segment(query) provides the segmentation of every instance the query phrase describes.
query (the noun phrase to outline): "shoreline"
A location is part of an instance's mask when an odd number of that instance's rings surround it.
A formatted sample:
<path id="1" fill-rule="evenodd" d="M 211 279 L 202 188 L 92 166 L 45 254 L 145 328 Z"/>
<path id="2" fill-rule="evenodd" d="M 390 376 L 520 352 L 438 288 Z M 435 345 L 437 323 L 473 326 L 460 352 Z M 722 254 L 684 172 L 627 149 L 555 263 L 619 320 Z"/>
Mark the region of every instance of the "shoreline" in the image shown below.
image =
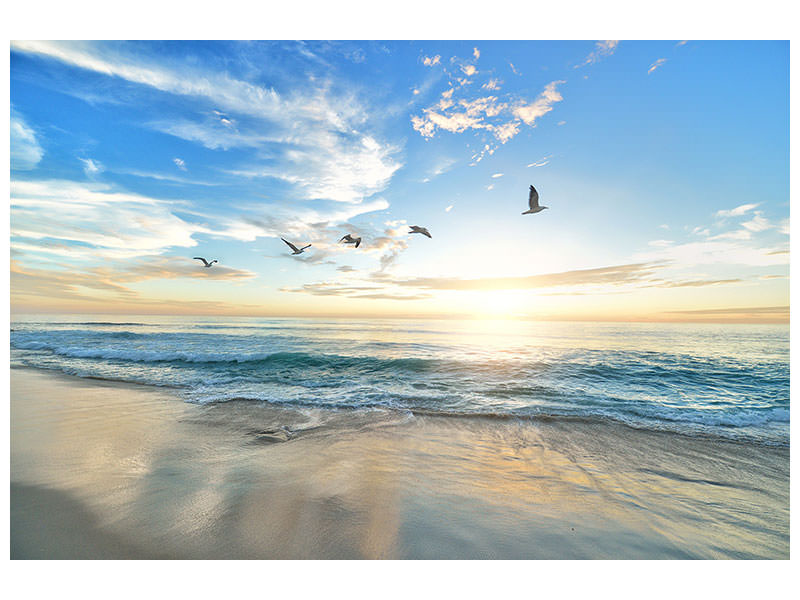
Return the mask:
<path id="1" fill-rule="evenodd" d="M 520 423 L 574 423 L 582 425 L 594 425 L 620 427 L 648 434 L 683 437 L 692 440 L 704 440 L 711 443 L 751 445 L 790 450 L 790 442 L 776 442 L 744 437 L 740 438 L 731 437 L 711 432 L 690 432 L 662 427 L 635 425 L 620 419 L 608 416 L 543 414 L 533 414 L 529 415 L 499 412 L 472 413 L 468 412 L 439 411 L 428 409 L 399 409 L 386 406 L 320 406 L 309 403 L 276 403 L 261 399 L 242 397 L 208 402 L 187 402 L 199 406 L 206 406 L 241 403 L 251 403 L 279 410 L 297 411 L 306 409 L 323 411 L 367 411 L 374 410 L 391 412 L 401 415 L 447 419 L 482 419 Z M 151 383 L 70 374 L 61 370 L 29 365 L 11 365 L 11 370 L 29 370 L 69 380 L 96 382 L 100 385 L 108 385 L 130 386 L 134 389 L 147 389 L 167 391 L 174 394 L 176 401 L 186 402 L 183 398 L 178 397 L 177 391 L 185 388 L 171 385 L 158 385 Z"/>
<path id="2" fill-rule="evenodd" d="M 384 412 L 331 411 L 240 402 L 200 405 L 183 402 L 171 389 L 132 383 L 82 378 L 31 367 L 11 368 L 11 558 L 422 558 L 426 559 L 479 558 L 522 559 L 545 558 L 789 558 L 789 449 L 717 440 L 698 439 L 604 423 L 554 422 L 400 415 Z"/>

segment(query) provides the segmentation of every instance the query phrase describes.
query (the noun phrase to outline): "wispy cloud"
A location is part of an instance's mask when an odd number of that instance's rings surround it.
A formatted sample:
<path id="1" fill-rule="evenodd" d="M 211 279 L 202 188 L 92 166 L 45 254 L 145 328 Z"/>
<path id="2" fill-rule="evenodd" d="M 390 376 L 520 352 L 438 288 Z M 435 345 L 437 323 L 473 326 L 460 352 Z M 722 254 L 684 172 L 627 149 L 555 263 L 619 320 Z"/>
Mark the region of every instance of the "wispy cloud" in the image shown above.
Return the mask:
<path id="1" fill-rule="evenodd" d="M 769 221 L 763 217 L 763 213 L 757 210 L 750 221 L 744 222 L 741 225 L 747 230 L 753 232 L 759 232 L 764 231 L 773 227 Z"/>
<path id="2" fill-rule="evenodd" d="M 556 89 L 558 85 L 565 83 L 565 81 L 553 81 L 547 85 L 541 95 L 531 104 L 517 106 L 512 111 L 514 115 L 530 126 L 534 126 L 537 119 L 541 117 L 552 110 L 554 104 L 563 100 L 562 95 Z"/>
<path id="3" fill-rule="evenodd" d="M 210 105 L 203 119 L 195 121 L 185 119 L 157 120 L 148 124 L 154 129 L 216 149 L 247 147 L 262 150 L 265 158 L 238 172 L 242 175 L 276 177 L 295 185 L 307 199 L 321 199 L 356 203 L 383 189 L 401 164 L 395 157 L 396 148 L 363 131 L 368 111 L 351 89 L 334 95 L 327 81 L 311 84 L 285 95 L 272 88 L 235 78 L 226 72 L 203 70 L 193 64 L 172 68 L 166 63 L 126 53 L 121 45 L 84 42 L 58 42 L 14 41 L 12 51 L 39 55 L 74 66 Z M 250 120 L 246 132 L 239 131 L 234 113 Z"/>
<path id="4" fill-rule="evenodd" d="M 10 123 L 10 166 L 12 170 L 32 170 L 38 165 L 44 155 L 44 151 L 37 138 L 36 132 L 30 127 L 22 116 L 12 108 Z"/>
<path id="5" fill-rule="evenodd" d="M 89 159 L 79 158 L 80 161 L 83 165 L 83 169 L 88 178 L 92 178 L 96 176 L 105 170 L 104 166 L 98 161 L 88 158 Z"/>
<path id="6" fill-rule="evenodd" d="M 578 68 L 584 66 L 596 63 L 605 57 L 612 55 L 615 51 L 618 45 L 618 40 L 603 40 L 596 42 L 594 49 L 583 62 L 575 66 L 574 68 Z"/>
<path id="7" fill-rule="evenodd" d="M 105 256 L 133 256 L 163 252 L 171 246 L 190 247 L 196 245 L 193 234 L 210 231 L 206 226 L 189 223 L 174 215 L 170 203 L 114 189 L 107 185 L 94 183 L 84 185 L 69 181 L 55 180 L 51 181 L 11 181 L 11 236 L 43 241 L 52 241 L 91 248 L 98 260 Z M 41 247 L 47 251 L 46 244 Z"/>
<path id="8" fill-rule="evenodd" d="M 173 157 L 173 163 L 181 170 L 186 172 L 187 168 L 184 160 L 180 159 L 182 158 L 175 157 L 174 159 Z"/>
<path id="9" fill-rule="evenodd" d="M 670 261 L 687 267 L 697 265 L 725 265 L 766 266 L 784 264 L 788 264 L 788 256 L 781 254 L 771 254 L 776 249 L 772 247 L 760 247 L 744 240 L 717 238 L 671 245 L 637 253 L 633 256 L 640 260 L 654 260 Z"/>
<path id="10" fill-rule="evenodd" d="M 344 284 L 332 282 L 308 284 L 298 288 L 283 290 L 318 295 L 351 295 L 358 294 L 362 297 L 416 299 L 429 296 L 433 291 L 464 292 L 507 290 L 545 290 L 555 288 L 570 288 L 570 293 L 581 294 L 581 288 L 598 293 L 612 293 L 612 289 L 677 288 L 706 287 L 742 283 L 740 278 L 667 279 L 656 276 L 669 266 L 665 261 L 644 262 L 518 277 L 491 277 L 472 279 L 456 277 L 423 277 L 407 278 L 397 277 L 384 273 L 375 273 L 366 280 L 355 280 Z M 416 292 L 409 296 L 401 290 L 415 288 Z M 365 296 L 366 287 L 370 288 L 372 296 Z"/>
<path id="11" fill-rule="evenodd" d="M 666 58 L 660 58 L 653 62 L 648 69 L 647 73 L 650 74 L 664 64 L 667 60 Z"/>
<path id="12" fill-rule="evenodd" d="M 328 282 L 305 284 L 298 288 L 283 288 L 280 290 L 284 292 L 303 293 L 318 296 L 341 296 L 354 299 L 411 301 L 427 299 L 432 295 L 424 293 L 411 294 L 407 293 L 393 293 L 385 291 L 383 287 L 379 286 L 365 286 L 351 285 Z"/>
<path id="13" fill-rule="evenodd" d="M 760 205 L 758 204 L 744 204 L 739 206 L 732 209 L 726 210 L 720 210 L 715 213 L 718 218 L 728 218 L 732 217 L 741 216 L 754 209 Z"/>
<path id="14" fill-rule="evenodd" d="M 542 167 L 547 165 L 550 161 L 551 155 L 549 155 L 544 157 L 538 161 L 528 164 L 527 167 Z"/>
<path id="15" fill-rule="evenodd" d="M 660 262 L 647 262 L 589 269 L 585 269 L 521 277 L 494 277 L 474 279 L 468 279 L 449 277 L 440 277 L 436 278 L 424 277 L 405 279 L 393 279 L 392 284 L 400 286 L 436 290 L 498 290 L 531 289 L 566 286 L 599 285 L 619 285 L 651 279 L 657 269 L 664 264 Z"/>
<path id="16" fill-rule="evenodd" d="M 426 66 L 434 66 L 440 64 L 441 55 L 436 55 L 432 57 L 424 57 L 422 62 Z"/>
<path id="17" fill-rule="evenodd" d="M 437 103 L 423 110 L 421 115 L 412 115 L 411 120 L 413 128 L 425 138 L 432 138 L 440 130 L 452 133 L 461 133 L 469 130 L 490 132 L 498 144 L 504 144 L 518 134 L 522 124 L 535 128 L 537 120 L 552 110 L 554 105 L 564 99 L 556 87 L 566 82 L 558 80 L 547 84 L 541 94 L 531 102 L 509 97 L 501 100 L 497 95 L 460 97 L 464 93 L 462 87 L 450 87 L 444 92 Z M 496 146 L 489 144 L 474 156 L 478 161 L 487 153 L 491 154 Z M 455 90 L 459 90 L 459 98 L 455 96 Z"/>

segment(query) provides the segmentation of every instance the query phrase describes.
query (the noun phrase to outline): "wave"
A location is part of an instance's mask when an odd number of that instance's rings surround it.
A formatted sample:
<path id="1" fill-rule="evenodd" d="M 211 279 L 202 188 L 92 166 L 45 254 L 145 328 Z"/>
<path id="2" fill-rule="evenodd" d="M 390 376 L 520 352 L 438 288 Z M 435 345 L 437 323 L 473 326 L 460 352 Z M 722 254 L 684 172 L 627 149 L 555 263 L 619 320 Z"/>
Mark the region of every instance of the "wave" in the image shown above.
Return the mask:
<path id="1" fill-rule="evenodd" d="M 143 326 L 156 326 L 152 324 L 137 322 L 105 322 L 101 321 L 79 322 L 72 321 L 64 322 L 49 321 L 44 323 L 36 322 L 18 322 L 17 325 L 35 325 L 58 326 L 64 326 L 68 325 L 75 326 L 113 327 L 125 326 L 130 327 Z"/>
<path id="2" fill-rule="evenodd" d="M 48 342 L 31 341 L 11 343 L 16 348 L 26 350 L 48 351 L 58 355 L 74 358 L 116 360 L 144 363 L 163 363 L 167 362 L 188 363 L 222 363 L 237 364 L 248 363 L 275 364 L 283 366 L 309 367 L 383 369 L 402 369 L 414 371 L 425 371 L 436 365 L 446 364 L 459 365 L 459 361 L 445 361 L 434 359 L 412 358 L 394 358 L 384 359 L 372 357 L 358 357 L 324 354 L 313 354 L 301 352 L 287 352 L 221 353 L 103 348 L 96 349 L 80 346 L 60 346 Z"/>

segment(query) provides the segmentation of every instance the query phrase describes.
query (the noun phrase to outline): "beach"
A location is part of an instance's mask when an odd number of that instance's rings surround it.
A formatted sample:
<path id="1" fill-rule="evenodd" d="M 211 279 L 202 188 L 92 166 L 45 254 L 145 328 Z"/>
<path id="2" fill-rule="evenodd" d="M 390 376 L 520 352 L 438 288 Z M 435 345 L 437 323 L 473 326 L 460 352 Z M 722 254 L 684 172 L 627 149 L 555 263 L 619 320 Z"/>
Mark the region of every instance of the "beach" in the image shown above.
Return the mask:
<path id="1" fill-rule="evenodd" d="M 248 401 L 197 404 L 183 401 L 174 389 L 76 377 L 25 367 L 11 368 L 11 559 L 787 559 L 789 555 L 789 448 L 633 428 L 617 423 L 578 418 L 542 419 L 417 414 L 390 410 L 313 409 Z"/>

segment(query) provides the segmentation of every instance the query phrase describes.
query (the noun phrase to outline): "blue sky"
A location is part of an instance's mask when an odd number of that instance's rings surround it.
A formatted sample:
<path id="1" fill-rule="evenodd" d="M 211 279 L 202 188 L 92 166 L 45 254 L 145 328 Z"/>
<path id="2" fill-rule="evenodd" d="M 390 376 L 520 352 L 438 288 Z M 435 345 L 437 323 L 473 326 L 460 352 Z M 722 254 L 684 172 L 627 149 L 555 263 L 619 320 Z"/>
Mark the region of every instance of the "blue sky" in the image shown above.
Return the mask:
<path id="1" fill-rule="evenodd" d="M 437 316 L 674 320 L 785 320 L 789 302 L 789 43 L 674 41 L 168 42 L 12 42 L 10 70 L 11 123 L 11 290 L 13 311 L 124 312 L 266 315 Z M 528 185 L 535 184 L 548 211 L 526 216 Z M 292 258 L 280 237 L 313 247 Z M 336 243 L 347 231 L 364 238 L 359 249 Z M 434 238 L 407 234 L 410 223 L 428 227 Z M 197 255 L 220 260 L 209 270 L 191 259 Z"/>

